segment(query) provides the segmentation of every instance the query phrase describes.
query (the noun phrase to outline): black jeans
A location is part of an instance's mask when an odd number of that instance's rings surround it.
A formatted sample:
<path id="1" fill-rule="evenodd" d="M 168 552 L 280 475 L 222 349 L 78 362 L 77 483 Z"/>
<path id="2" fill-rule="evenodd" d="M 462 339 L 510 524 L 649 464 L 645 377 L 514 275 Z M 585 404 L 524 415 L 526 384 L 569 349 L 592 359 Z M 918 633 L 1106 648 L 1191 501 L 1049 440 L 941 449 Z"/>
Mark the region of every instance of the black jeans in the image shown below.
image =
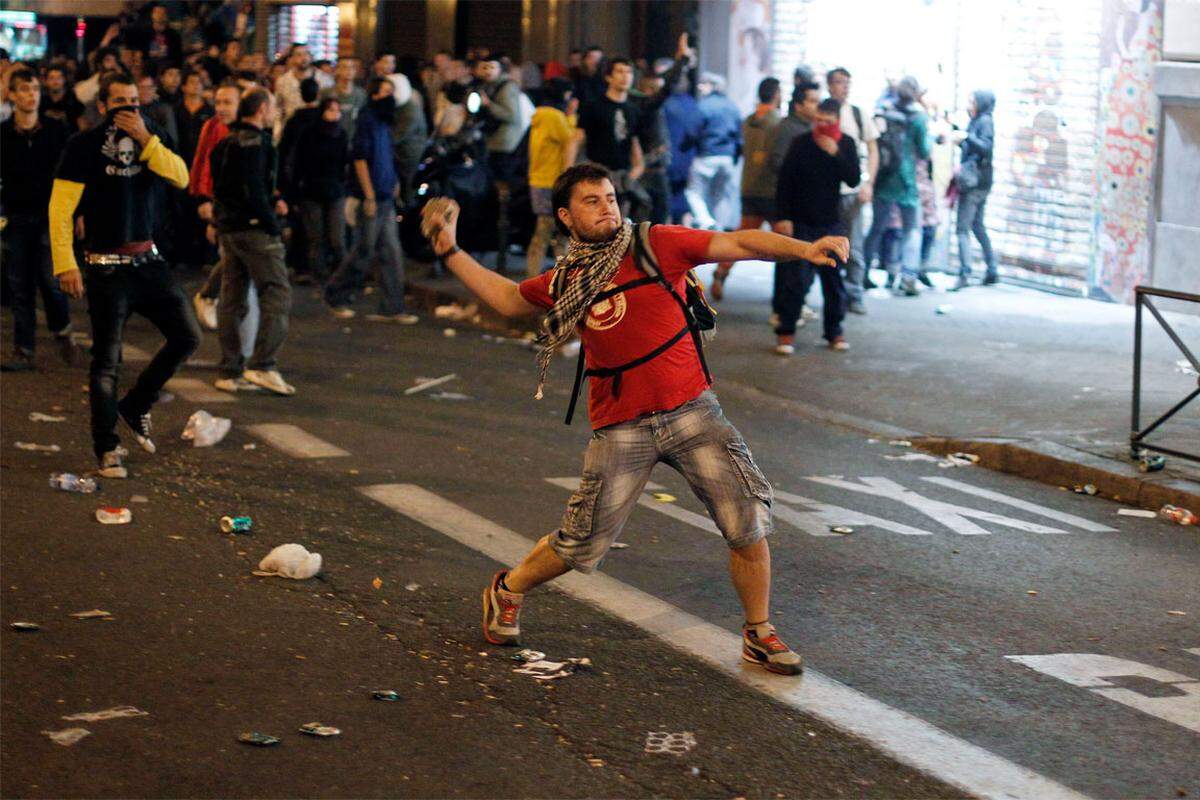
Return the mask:
<path id="1" fill-rule="evenodd" d="M 303 199 L 298 204 L 306 235 L 307 253 L 307 271 L 315 280 L 324 283 L 332 272 L 325 257 L 326 247 L 333 264 L 340 266 L 346 255 L 345 232 L 345 197 L 332 200 L 324 201 Z"/>
<path id="2" fill-rule="evenodd" d="M 88 265 L 83 268 L 93 342 L 89 384 L 93 445 L 97 458 L 120 444 L 116 429 L 118 409 L 117 384 L 121 362 L 124 325 L 131 314 L 139 313 L 157 327 L 166 340 L 119 404 L 134 416 L 148 411 L 156 400 L 160 390 L 199 345 L 201 334 L 183 291 L 175 282 L 165 261 L 157 260 L 140 266 L 101 267 Z"/>
<path id="3" fill-rule="evenodd" d="M 647 169 L 639 181 L 643 189 L 650 199 L 650 208 L 642 210 L 644 215 L 638 218 L 647 219 L 654 224 L 664 224 L 668 222 L 671 197 L 671 189 L 665 167 Z"/>
<path id="4" fill-rule="evenodd" d="M 291 304 L 291 290 L 285 262 L 284 247 L 279 236 L 256 230 L 220 233 L 220 241 L 224 265 L 218 309 L 218 333 L 222 354 L 220 369 L 222 377 L 237 378 L 246 369 L 270 371 L 276 369 L 276 356 L 286 338 Z M 259 327 L 251 359 L 247 363 L 242 354 L 242 345 L 239 327 L 246 314 L 249 285 L 252 280 L 257 290 L 260 313 Z"/>
<path id="5" fill-rule="evenodd" d="M 775 330 L 777 335 L 794 335 L 805 299 L 815 279 L 819 276 L 823 295 L 823 336 L 829 342 L 843 334 L 842 323 L 846 314 L 848 297 L 839 267 L 819 265 L 806 261 L 779 263 L 776 269 L 776 312 L 779 316 L 779 323 Z M 825 228 L 806 227 L 796 224 L 794 233 L 795 237 L 802 240 L 812 242 L 824 236 L 845 235 L 840 226 Z"/>
<path id="6" fill-rule="evenodd" d="M 60 291 L 53 277 L 46 216 L 10 216 L 2 237 L 3 249 L 3 265 L 9 285 L 14 322 L 14 349 L 30 356 L 35 352 L 37 294 L 41 294 L 46 315 L 47 326 L 53 334 L 60 336 L 69 334 L 71 325 L 67 296 Z"/>

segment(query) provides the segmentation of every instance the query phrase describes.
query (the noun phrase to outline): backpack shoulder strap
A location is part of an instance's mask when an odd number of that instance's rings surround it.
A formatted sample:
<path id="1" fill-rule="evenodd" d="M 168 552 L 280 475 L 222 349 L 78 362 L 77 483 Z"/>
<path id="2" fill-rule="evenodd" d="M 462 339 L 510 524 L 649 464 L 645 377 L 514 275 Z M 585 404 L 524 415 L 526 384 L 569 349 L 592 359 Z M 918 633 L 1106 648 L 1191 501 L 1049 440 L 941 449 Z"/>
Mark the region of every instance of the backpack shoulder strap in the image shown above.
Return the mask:
<path id="1" fill-rule="evenodd" d="M 633 243 L 635 250 L 635 260 L 642 269 L 651 277 L 666 283 L 650 242 L 650 232 L 652 224 L 649 220 L 638 224 L 634 231 L 634 238 Z"/>
<path id="2" fill-rule="evenodd" d="M 860 140 L 864 138 L 863 119 L 861 110 L 856 104 L 851 106 L 854 118 L 858 127 L 859 135 Z"/>

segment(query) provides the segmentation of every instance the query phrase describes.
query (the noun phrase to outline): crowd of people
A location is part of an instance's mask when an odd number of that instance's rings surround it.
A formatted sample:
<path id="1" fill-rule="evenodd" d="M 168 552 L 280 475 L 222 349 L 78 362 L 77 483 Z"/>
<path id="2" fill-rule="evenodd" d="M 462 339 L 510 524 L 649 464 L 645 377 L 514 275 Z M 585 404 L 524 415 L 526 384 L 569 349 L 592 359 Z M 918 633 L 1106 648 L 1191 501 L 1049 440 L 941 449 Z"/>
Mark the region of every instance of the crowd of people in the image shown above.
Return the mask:
<path id="1" fill-rule="evenodd" d="M 276 357 L 286 338 L 292 284 L 317 284 L 335 318 L 354 318 L 364 296 L 373 291 L 378 305 L 365 319 L 408 326 L 418 320 L 405 306 L 405 257 L 431 261 L 433 254 L 418 230 L 419 209 L 432 196 L 454 197 L 461 209 L 464 248 L 494 252 L 497 271 L 523 248 L 528 276 L 539 276 L 565 252 L 567 236 L 552 204 L 552 189 L 565 168 L 585 160 L 608 168 L 622 213 L 635 221 L 687 224 L 703 230 L 768 228 L 797 239 L 848 236 L 851 256 L 836 268 L 795 261 L 776 264 L 771 313 L 776 353 L 790 356 L 812 284 L 821 279 L 825 339 L 833 350 L 846 350 L 845 316 L 864 313 L 871 266 L 886 270 L 887 286 L 908 297 L 919 293 L 946 198 L 931 166 L 931 142 L 962 143 L 960 165 L 951 187 L 958 204 L 959 289 L 969 284 L 973 235 L 983 248 L 985 285 L 997 281 L 996 263 L 983 219 L 992 179 L 992 93 L 975 92 L 966 130 L 951 128 L 912 76 L 893 82 L 873 104 L 851 101 L 851 72 L 839 66 L 818 80 L 807 67 L 796 68 L 790 87 L 773 77 L 760 82 L 754 112 L 743 119 L 719 74 L 698 71 L 696 53 L 681 35 L 673 57 L 648 64 L 587 47 L 545 64 L 518 63 L 485 48 L 439 53 L 427 62 L 382 52 L 365 63 L 354 57 L 315 61 L 303 42 L 270 59 L 251 51 L 253 16 L 235 2 L 211 6 L 204 18 L 171 19 L 166 6 L 151 2 L 122 15 L 82 64 L 60 55 L 39 63 L 1 62 L 5 289 L 15 314 L 14 350 L 4 370 L 33 369 L 36 295 L 41 294 L 48 323 L 65 360 L 76 361 L 67 297 L 85 291 L 73 268 L 79 259 L 152 260 L 165 268 L 153 286 L 127 285 L 108 300 L 114 319 L 96 319 L 100 303 L 90 302 L 97 351 L 119 347 L 123 312 L 141 310 L 169 336 L 170 356 L 156 359 L 119 415 L 138 431 L 148 425 L 149 397 L 196 345 L 196 324 L 218 332 L 222 353 L 220 390 L 295 392 L 279 371 Z M 183 308 L 175 308 L 177 264 L 208 268 L 207 280 Z M 241 340 L 251 286 L 262 314 L 248 360 Z M 720 301 L 734 264 L 718 263 L 708 293 Z M 93 353 L 93 380 L 115 382 L 115 366 Z M 115 412 L 106 407 L 97 426 L 108 429 Z M 101 279 L 88 279 L 87 292 L 100 292 Z M 113 441 L 99 430 L 98 449 Z"/>

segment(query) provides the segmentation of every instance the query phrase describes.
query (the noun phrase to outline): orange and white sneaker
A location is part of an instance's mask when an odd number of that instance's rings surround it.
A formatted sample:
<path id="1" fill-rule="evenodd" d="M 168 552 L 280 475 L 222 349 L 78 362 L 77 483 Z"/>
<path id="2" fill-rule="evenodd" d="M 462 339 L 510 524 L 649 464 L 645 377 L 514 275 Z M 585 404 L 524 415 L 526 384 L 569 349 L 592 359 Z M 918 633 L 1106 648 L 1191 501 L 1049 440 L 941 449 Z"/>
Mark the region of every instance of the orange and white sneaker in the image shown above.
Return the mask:
<path id="1" fill-rule="evenodd" d="M 790 675 L 800 675 L 803 671 L 803 658 L 792 650 L 776 636 L 775 627 L 768 622 L 743 626 L 743 659 L 748 662 L 760 665 L 768 671 L 779 674 Z"/>
<path id="2" fill-rule="evenodd" d="M 523 595 L 503 589 L 499 584 L 508 571 L 500 571 L 495 574 L 483 593 L 483 636 L 492 645 L 513 646 L 520 644 L 520 635 L 519 618 Z"/>

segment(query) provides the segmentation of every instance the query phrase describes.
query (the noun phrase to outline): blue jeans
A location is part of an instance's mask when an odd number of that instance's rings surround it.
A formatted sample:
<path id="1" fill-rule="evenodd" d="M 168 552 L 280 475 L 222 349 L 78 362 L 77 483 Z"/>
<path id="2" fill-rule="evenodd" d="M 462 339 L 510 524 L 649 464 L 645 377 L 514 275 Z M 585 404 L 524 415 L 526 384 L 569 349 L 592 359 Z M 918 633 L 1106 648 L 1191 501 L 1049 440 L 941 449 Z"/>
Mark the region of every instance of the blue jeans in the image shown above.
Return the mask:
<path id="1" fill-rule="evenodd" d="M 560 528 L 551 535 L 550 544 L 570 568 L 586 573 L 595 569 L 611 547 L 638 501 L 656 463 L 665 463 L 683 475 L 730 547 L 737 550 L 765 538 L 772 530 L 770 510 L 774 491 L 756 465 L 743 438 L 724 415 L 714 393 L 710 389 L 676 409 L 648 414 L 595 431 L 585 454 L 581 483 L 570 499 Z"/>
<path id="2" fill-rule="evenodd" d="M 377 244 L 381 252 L 380 273 L 380 296 L 379 313 L 389 315 L 405 312 L 404 293 L 404 258 L 400 245 L 394 202 L 390 197 L 378 200 L 375 216 L 371 217 L 365 214 L 360 203 L 352 248 L 325 288 L 326 302 L 335 307 L 350 305 L 355 301 L 365 282 Z"/>
<path id="3" fill-rule="evenodd" d="M 984 222 L 984 213 L 986 201 L 991 187 L 981 188 L 977 187 L 963 193 L 960 197 L 956 223 L 956 235 L 958 243 L 961 277 L 968 277 L 971 273 L 971 237 L 972 233 L 980 241 L 988 277 L 995 277 L 997 272 L 995 255 Z"/>
<path id="4" fill-rule="evenodd" d="M 887 222 L 893 208 L 898 206 L 902 224 L 901 261 L 903 279 L 915 280 L 919 271 L 921 234 L 920 217 L 920 210 L 918 206 L 905 206 L 894 201 L 882 200 L 877 197 L 873 202 L 873 220 L 864 245 L 864 262 L 870 265 L 878 252 Z"/>

